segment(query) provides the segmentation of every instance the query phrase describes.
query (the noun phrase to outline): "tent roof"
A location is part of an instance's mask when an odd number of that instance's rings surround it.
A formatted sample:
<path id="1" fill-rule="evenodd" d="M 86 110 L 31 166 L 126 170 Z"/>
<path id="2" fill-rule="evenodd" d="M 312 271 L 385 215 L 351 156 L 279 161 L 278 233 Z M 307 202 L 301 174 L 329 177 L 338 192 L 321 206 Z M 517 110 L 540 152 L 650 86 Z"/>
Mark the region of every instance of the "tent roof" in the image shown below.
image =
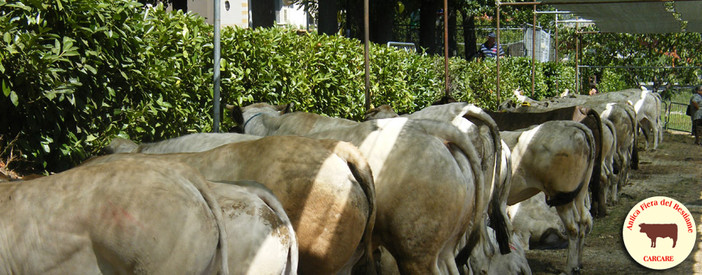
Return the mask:
<path id="1" fill-rule="evenodd" d="M 686 31 L 691 32 L 702 32 L 702 0 L 673 1 L 669 0 L 543 0 L 542 3 L 551 5 L 560 10 L 569 11 L 576 15 L 593 21 L 602 32 L 625 33 L 669 33 Z M 673 13 L 666 8 L 666 2 L 671 2 L 675 13 L 681 14 L 678 20 Z M 687 21 L 687 27 L 683 30 L 683 21 Z"/>

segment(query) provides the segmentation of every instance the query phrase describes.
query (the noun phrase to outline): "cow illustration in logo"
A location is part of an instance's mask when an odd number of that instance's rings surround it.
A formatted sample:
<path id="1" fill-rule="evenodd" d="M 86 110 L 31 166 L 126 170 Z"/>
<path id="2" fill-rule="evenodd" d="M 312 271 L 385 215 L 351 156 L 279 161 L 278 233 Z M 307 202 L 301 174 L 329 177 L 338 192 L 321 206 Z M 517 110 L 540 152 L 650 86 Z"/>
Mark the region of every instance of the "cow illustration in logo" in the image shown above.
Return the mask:
<path id="1" fill-rule="evenodd" d="M 656 247 L 656 240 L 658 237 L 663 238 L 670 237 L 673 241 L 672 247 L 675 248 L 678 236 L 677 224 L 650 224 L 642 223 L 639 224 L 640 228 L 640 232 L 645 233 L 651 241 L 651 247 L 654 248 Z"/>

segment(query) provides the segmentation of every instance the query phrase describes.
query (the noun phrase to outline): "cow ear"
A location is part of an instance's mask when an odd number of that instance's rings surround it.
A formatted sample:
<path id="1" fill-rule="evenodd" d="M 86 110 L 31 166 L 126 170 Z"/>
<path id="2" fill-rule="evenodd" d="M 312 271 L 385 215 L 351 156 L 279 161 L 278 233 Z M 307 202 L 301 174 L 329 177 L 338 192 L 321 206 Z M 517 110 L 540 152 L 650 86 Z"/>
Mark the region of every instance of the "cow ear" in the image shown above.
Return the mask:
<path id="1" fill-rule="evenodd" d="M 284 114 L 288 113 L 293 112 L 294 103 L 289 103 L 280 107 L 282 107 L 281 115 Z"/>
<path id="2" fill-rule="evenodd" d="M 243 114 L 240 106 L 227 105 L 226 108 L 231 111 L 232 115 L 232 118 L 237 125 L 243 125 L 244 123 Z"/>

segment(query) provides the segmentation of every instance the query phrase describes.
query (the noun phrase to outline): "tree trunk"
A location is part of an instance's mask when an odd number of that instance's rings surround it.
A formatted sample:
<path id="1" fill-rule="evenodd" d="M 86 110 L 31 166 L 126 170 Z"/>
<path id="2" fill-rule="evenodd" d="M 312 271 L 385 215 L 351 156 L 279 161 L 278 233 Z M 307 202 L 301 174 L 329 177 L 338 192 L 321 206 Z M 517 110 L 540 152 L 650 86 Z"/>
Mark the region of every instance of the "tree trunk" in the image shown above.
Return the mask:
<path id="1" fill-rule="evenodd" d="M 319 0 L 318 5 L 318 33 L 321 34 L 333 35 L 337 33 L 338 29 L 337 16 L 337 0 Z"/>
<path id="2" fill-rule="evenodd" d="M 375 1 L 371 1 L 370 5 L 371 10 L 370 19 L 370 40 L 375 43 L 384 44 L 392 40 L 393 35 L 394 17 L 394 7 L 397 0 L 377 0 Z"/>
<path id="3" fill-rule="evenodd" d="M 172 0 L 173 10 L 182 10 L 183 12 L 187 12 L 187 0 Z"/>
<path id="4" fill-rule="evenodd" d="M 437 52 L 437 49 L 435 41 L 436 25 L 438 2 L 440 1 L 432 0 L 421 0 L 420 21 L 420 47 L 424 48 L 428 53 L 432 54 Z"/>
<path id="5" fill-rule="evenodd" d="M 448 17 L 448 49 L 449 49 L 448 53 L 450 57 L 456 56 L 457 52 L 457 42 L 456 38 L 457 32 L 457 6 L 455 0 L 448 0 L 448 10 L 449 8 Z"/>
<path id="6" fill-rule="evenodd" d="M 363 41 L 364 33 L 364 25 L 363 20 L 364 12 L 364 8 L 363 0 L 344 0 L 344 5 L 343 9 L 347 11 L 345 25 L 343 26 L 344 30 L 344 36 L 351 38 L 355 38 Z"/>
<path id="7" fill-rule="evenodd" d="M 465 55 L 466 60 L 470 61 L 474 58 L 477 51 L 477 38 L 475 34 L 475 20 L 473 15 L 465 11 L 462 12 L 463 22 L 463 31 Z"/>
<path id="8" fill-rule="evenodd" d="M 270 27 L 274 26 L 275 22 L 275 0 L 254 0 L 250 2 L 250 7 L 252 15 L 252 24 L 253 28 L 264 27 Z"/>

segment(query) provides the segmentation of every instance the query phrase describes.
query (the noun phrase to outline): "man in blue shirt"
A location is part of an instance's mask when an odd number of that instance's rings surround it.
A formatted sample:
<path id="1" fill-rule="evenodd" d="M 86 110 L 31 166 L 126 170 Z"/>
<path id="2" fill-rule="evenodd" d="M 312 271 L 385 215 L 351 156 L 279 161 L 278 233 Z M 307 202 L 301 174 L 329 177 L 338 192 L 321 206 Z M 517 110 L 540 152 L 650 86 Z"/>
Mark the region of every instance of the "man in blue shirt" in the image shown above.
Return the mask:
<path id="1" fill-rule="evenodd" d="M 495 58 L 497 55 L 498 50 L 495 41 L 496 37 L 495 33 L 491 32 L 487 37 L 487 41 L 481 45 L 479 53 L 480 57 L 484 57 Z M 500 46 L 499 50 L 499 54 L 500 56 L 504 56 L 504 52 Z"/>

